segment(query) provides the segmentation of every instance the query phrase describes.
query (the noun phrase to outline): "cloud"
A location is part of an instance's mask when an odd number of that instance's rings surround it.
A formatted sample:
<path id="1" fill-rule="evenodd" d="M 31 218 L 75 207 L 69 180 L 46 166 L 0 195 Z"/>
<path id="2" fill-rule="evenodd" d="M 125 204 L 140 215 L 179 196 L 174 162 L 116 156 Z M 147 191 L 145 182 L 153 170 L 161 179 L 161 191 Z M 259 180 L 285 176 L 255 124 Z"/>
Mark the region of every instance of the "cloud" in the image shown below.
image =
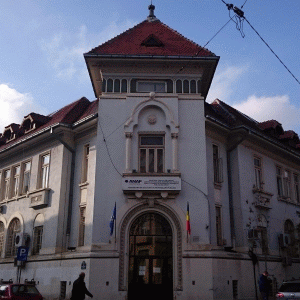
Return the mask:
<path id="1" fill-rule="evenodd" d="M 83 56 L 83 54 L 91 50 L 92 48 L 101 44 L 115 36 L 121 32 L 133 26 L 133 22 L 127 21 L 119 25 L 116 21 L 112 22 L 97 35 L 89 34 L 86 26 L 82 25 L 75 33 L 67 32 L 61 32 L 56 34 L 49 40 L 42 40 L 40 43 L 41 48 L 45 53 L 50 67 L 54 69 L 58 78 L 66 80 L 70 80 L 76 77 L 80 81 L 89 80 Z"/>
<path id="2" fill-rule="evenodd" d="M 230 102 L 230 96 L 232 95 L 234 88 L 236 89 L 238 85 L 237 86 L 237 81 L 241 79 L 242 75 L 248 70 L 248 66 L 227 66 L 226 68 L 216 73 L 213 80 L 208 96 L 207 95 L 208 102 L 211 102 L 217 98 L 225 102 Z"/>
<path id="3" fill-rule="evenodd" d="M 0 84 L 0 132 L 3 132 L 5 126 L 11 125 L 9 124 L 14 123 L 20 124 L 24 116 L 33 111 L 37 112 L 37 105 L 34 103 L 33 98 L 28 92 L 23 94 L 12 88 L 6 84 Z"/>
<path id="4" fill-rule="evenodd" d="M 292 104 L 288 96 L 286 95 L 270 97 L 263 96 L 259 97 L 253 95 L 248 97 L 245 101 L 233 105 L 233 107 L 260 122 L 273 119 L 281 123 L 285 131 L 286 130 L 295 129 L 299 126 L 299 122 L 300 108 Z"/>

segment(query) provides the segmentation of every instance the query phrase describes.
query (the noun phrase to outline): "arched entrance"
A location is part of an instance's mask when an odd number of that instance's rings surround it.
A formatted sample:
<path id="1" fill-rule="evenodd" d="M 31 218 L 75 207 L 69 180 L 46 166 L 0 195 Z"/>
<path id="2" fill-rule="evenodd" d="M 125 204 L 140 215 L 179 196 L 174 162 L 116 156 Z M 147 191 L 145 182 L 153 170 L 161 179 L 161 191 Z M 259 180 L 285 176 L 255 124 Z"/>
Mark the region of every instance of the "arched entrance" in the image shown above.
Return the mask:
<path id="1" fill-rule="evenodd" d="M 142 299 L 147 300 L 158 298 L 163 296 L 164 300 L 168 300 L 173 298 L 173 259 L 172 230 L 168 221 L 160 214 L 151 212 L 143 214 L 134 221 L 130 229 L 129 236 L 129 257 L 128 280 L 128 300 Z"/>

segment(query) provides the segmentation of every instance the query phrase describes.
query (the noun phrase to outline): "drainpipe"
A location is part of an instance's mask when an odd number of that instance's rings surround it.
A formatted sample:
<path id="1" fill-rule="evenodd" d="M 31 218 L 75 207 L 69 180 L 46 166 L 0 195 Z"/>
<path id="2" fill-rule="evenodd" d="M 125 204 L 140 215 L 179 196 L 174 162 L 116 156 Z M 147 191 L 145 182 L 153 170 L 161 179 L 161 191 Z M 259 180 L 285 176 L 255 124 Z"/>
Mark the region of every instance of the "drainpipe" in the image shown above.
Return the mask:
<path id="1" fill-rule="evenodd" d="M 72 156 L 71 161 L 70 187 L 69 194 L 69 203 L 68 207 L 67 224 L 66 232 L 67 240 L 67 244 L 66 248 L 70 247 L 69 246 L 70 241 L 71 223 L 72 210 L 73 198 L 74 175 L 75 171 L 75 149 L 73 148 L 64 141 L 63 141 L 59 135 L 53 132 L 53 127 L 51 127 L 50 130 L 50 134 L 62 144 L 66 149 L 70 151 Z"/>
<path id="2" fill-rule="evenodd" d="M 234 249 L 235 246 L 236 239 L 235 228 L 234 210 L 233 199 L 233 190 L 232 183 L 231 162 L 231 154 L 233 150 L 234 150 L 249 136 L 250 132 L 249 130 L 242 129 L 242 134 L 242 135 L 234 144 L 230 145 L 227 149 L 227 166 L 228 184 L 229 204 L 230 221 L 231 237 L 231 244 Z M 235 133 L 238 134 L 241 130 L 239 130 Z M 233 135 L 234 133 L 234 129 L 232 133 Z"/>

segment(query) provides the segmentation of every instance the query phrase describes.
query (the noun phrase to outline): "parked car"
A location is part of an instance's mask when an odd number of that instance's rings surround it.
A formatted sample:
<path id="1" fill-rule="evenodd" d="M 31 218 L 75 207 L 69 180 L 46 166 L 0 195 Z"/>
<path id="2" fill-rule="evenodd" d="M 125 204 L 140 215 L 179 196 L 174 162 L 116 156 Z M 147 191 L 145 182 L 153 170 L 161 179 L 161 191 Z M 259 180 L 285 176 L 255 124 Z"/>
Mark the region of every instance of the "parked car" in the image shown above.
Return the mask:
<path id="1" fill-rule="evenodd" d="M 290 280 L 292 281 L 287 281 L 283 282 L 276 295 L 277 298 L 284 300 L 284 299 L 293 300 L 300 300 L 300 280 Z"/>
<path id="2" fill-rule="evenodd" d="M 3 300 L 26 300 L 24 299 L 33 300 L 42 300 L 43 298 L 42 296 L 35 286 L 31 284 L 0 284 L 0 299 Z"/>

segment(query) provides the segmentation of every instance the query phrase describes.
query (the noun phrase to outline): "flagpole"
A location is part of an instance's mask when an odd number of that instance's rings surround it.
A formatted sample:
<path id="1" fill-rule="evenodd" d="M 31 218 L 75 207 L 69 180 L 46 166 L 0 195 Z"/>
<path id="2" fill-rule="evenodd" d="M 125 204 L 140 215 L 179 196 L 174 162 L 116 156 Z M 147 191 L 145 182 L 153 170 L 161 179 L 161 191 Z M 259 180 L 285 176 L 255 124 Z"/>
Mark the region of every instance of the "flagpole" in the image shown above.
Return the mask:
<path id="1" fill-rule="evenodd" d="M 116 216 L 114 220 L 115 236 L 115 245 L 116 243 Z M 116 207 L 116 201 L 115 203 L 115 209 Z"/>

